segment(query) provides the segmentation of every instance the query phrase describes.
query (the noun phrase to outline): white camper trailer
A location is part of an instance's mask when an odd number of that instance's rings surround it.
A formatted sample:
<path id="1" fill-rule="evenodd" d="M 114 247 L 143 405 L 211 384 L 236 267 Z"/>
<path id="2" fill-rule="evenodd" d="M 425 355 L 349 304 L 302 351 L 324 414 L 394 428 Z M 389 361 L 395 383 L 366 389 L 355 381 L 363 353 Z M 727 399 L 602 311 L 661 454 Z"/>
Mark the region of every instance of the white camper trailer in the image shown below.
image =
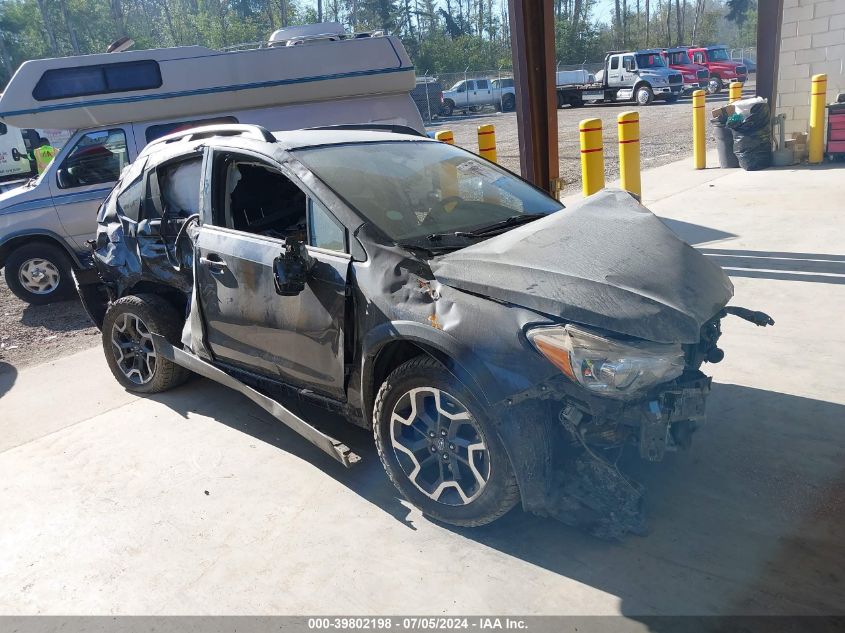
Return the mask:
<path id="1" fill-rule="evenodd" d="M 6 279 L 14 293 L 29 302 L 44 303 L 72 292 L 71 267 L 86 268 L 86 243 L 96 229 L 96 211 L 124 169 L 152 139 L 198 124 L 221 123 L 251 123 L 274 131 L 342 124 L 401 125 L 424 132 L 422 121 L 409 93 L 415 86 L 414 68 L 400 40 L 380 33 L 346 34 L 338 23 L 328 23 L 277 30 L 266 44 L 241 50 L 216 51 L 200 46 L 118 52 L 24 62 L 12 78 L 0 99 L 0 118 L 9 125 L 31 128 L 68 128 L 77 130 L 42 175 L 27 186 L 0 194 L 0 267 L 5 267 Z"/>

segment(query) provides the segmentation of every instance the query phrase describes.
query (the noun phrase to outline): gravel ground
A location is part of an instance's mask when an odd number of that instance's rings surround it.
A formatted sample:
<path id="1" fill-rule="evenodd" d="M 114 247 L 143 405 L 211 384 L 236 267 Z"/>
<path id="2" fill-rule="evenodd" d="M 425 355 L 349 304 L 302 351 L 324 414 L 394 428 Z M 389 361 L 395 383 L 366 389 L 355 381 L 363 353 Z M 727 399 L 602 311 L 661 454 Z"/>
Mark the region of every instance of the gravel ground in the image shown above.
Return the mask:
<path id="1" fill-rule="evenodd" d="M 558 110 L 560 169 L 565 182 L 564 194 L 580 189 L 580 149 L 577 129 L 580 120 L 594 117 L 603 119 L 606 174 L 608 182 L 618 177 L 618 168 L 615 119 L 621 111 L 636 109 L 640 111 L 642 169 L 659 166 L 692 155 L 690 98 L 685 98 L 672 105 L 659 102 L 644 108 L 638 108 L 632 104 L 603 104 Z M 0 374 L 8 364 L 19 368 L 32 365 L 99 344 L 99 332 L 92 325 L 79 301 L 66 301 L 44 306 L 29 306 L 11 294 L 0 274 Z M 519 151 L 515 113 L 491 113 L 468 116 L 453 116 L 431 125 L 429 130 L 452 129 L 457 144 L 473 151 L 477 150 L 477 126 L 483 123 L 494 123 L 496 128 L 499 163 L 519 174 Z M 708 98 L 708 105 L 726 101 L 725 94 Z M 747 85 L 746 94 L 751 93 L 752 85 Z M 708 137 L 708 145 L 712 145 L 713 139 Z"/>
<path id="2" fill-rule="evenodd" d="M 99 344 L 99 331 L 95 328 L 78 300 L 59 302 L 44 306 L 32 306 L 20 300 L 11 293 L 2 275 L 0 275 L 0 373 L 7 369 L 7 364 L 19 368 L 43 362 Z"/>
<path id="3" fill-rule="evenodd" d="M 672 105 L 659 101 L 643 108 L 631 103 L 586 105 L 580 108 L 566 107 L 558 110 L 558 123 L 560 174 L 565 183 L 564 193 L 569 194 L 581 188 L 579 122 L 586 118 L 601 118 L 603 123 L 606 181 L 611 182 L 618 177 L 618 163 L 616 118 L 622 111 L 637 110 L 640 114 L 641 160 L 642 169 L 660 166 L 692 155 L 692 120 L 691 97 L 685 97 Z M 477 126 L 491 122 L 496 128 L 498 163 L 519 174 L 519 148 L 515 113 L 498 113 L 492 112 L 467 116 L 443 117 L 427 128 L 431 131 L 452 129 L 456 144 L 477 153 Z M 707 112 L 718 103 L 724 104 L 727 100 L 726 93 L 707 97 Z M 715 147 L 715 142 L 710 132 L 708 123 L 708 148 Z M 754 84 L 750 82 L 743 91 L 747 94 L 752 94 Z"/>

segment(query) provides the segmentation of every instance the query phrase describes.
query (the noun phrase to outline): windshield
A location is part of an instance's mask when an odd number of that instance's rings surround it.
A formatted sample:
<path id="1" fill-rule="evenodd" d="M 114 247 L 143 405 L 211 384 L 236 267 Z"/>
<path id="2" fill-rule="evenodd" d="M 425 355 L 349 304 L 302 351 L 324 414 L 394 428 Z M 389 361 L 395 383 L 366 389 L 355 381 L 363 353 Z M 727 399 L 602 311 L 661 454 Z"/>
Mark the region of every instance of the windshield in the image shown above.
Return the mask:
<path id="1" fill-rule="evenodd" d="M 460 91 L 463 86 L 464 86 L 465 82 L 466 81 L 462 80 L 457 82 L 449 89 L 452 91 Z"/>
<path id="2" fill-rule="evenodd" d="M 636 56 L 638 68 L 652 68 L 665 67 L 665 64 L 661 55 L 656 53 L 650 53 L 648 54 L 637 54 Z"/>
<path id="3" fill-rule="evenodd" d="M 435 234 L 471 231 L 523 216 L 527 219 L 535 214 L 550 214 L 563 208 L 560 203 L 497 166 L 449 144 L 423 141 L 395 141 L 328 146 L 298 151 L 296 155 L 322 180 L 365 218 L 374 224 L 395 242 L 419 242 Z"/>
<path id="4" fill-rule="evenodd" d="M 725 61 L 730 60 L 726 49 L 724 48 L 719 48 L 715 49 L 708 49 L 708 56 L 710 61 Z"/>
<path id="5" fill-rule="evenodd" d="M 669 53 L 670 57 L 670 63 L 674 65 L 682 65 L 691 63 L 688 53 L 685 51 L 678 51 Z"/>

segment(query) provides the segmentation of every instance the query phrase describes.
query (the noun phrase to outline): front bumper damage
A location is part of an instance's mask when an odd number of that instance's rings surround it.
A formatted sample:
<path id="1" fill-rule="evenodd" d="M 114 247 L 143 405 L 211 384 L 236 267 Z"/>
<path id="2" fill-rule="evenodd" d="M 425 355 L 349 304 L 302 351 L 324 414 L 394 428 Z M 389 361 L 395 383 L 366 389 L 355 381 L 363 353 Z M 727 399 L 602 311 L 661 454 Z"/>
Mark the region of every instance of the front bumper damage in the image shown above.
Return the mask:
<path id="1" fill-rule="evenodd" d="M 618 539 L 627 533 L 644 534 L 646 529 L 644 509 L 645 488 L 620 470 L 618 463 L 623 451 L 634 448 L 645 461 L 661 461 L 667 452 L 689 447 L 694 430 L 704 422 L 706 399 L 710 391 L 711 379 L 698 371 L 692 369 L 676 380 L 662 386 L 636 402 L 622 402 L 596 397 L 581 399 L 573 396 L 573 388 L 563 379 L 556 379 L 534 388 L 505 404 L 500 424 L 501 433 L 507 438 L 526 510 L 586 529 L 599 538 Z"/>

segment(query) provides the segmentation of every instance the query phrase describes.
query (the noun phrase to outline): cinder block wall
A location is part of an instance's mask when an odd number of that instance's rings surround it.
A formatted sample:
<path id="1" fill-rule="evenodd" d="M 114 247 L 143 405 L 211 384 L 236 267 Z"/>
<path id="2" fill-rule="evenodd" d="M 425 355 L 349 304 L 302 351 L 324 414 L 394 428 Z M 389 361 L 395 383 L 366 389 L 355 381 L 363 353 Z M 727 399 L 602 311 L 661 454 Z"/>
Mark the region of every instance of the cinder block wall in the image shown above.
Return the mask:
<path id="1" fill-rule="evenodd" d="M 777 88 L 777 112 L 786 114 L 786 133 L 807 131 L 809 118 L 810 80 L 813 74 L 826 73 L 828 77 L 826 102 L 834 101 L 838 92 L 845 92 L 845 0 L 784 0 L 781 47 Z"/>

